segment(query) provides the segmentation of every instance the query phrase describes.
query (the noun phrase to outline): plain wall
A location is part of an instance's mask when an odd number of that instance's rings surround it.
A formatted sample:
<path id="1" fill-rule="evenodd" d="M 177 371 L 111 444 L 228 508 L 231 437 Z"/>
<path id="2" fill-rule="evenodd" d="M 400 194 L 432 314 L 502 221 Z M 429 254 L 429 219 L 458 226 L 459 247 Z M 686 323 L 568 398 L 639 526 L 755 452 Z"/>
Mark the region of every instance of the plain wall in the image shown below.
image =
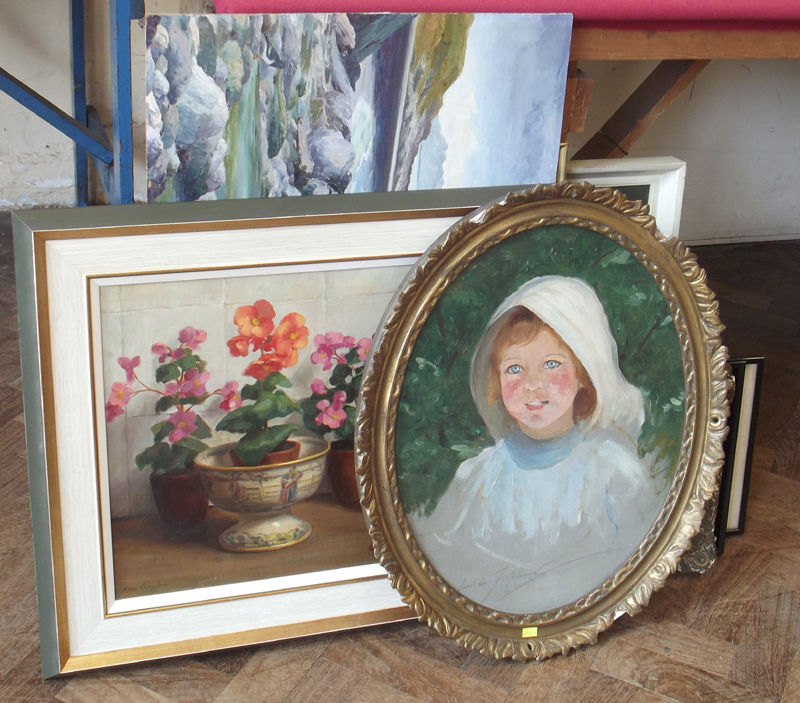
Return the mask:
<path id="1" fill-rule="evenodd" d="M 678 97 L 661 117 L 630 150 L 630 157 L 670 155 L 688 163 L 680 237 L 689 242 L 734 242 L 800 237 L 800 60 L 715 60 L 705 67 L 694 82 Z M 595 80 L 585 133 L 570 135 L 570 155 L 599 129 L 658 63 L 654 62 L 583 62 L 579 66 Z"/>
<path id="2" fill-rule="evenodd" d="M 800 62 L 796 60 L 718 60 L 712 62 L 631 150 L 631 156 L 674 156 L 687 162 L 687 181 L 681 229 L 683 238 L 691 242 L 745 241 L 800 237 Z M 0 209 L 75 205 L 72 143 L 49 125 L 0 92 Z M 0 65 L 69 113 L 72 106 L 68 3 L 60 0 L 34 0 L 28 4 L 4 1 L 0 32 Z M 586 132 L 571 136 L 571 154 L 591 136 L 649 73 L 657 62 L 585 62 L 580 65 L 595 81 Z M 87 94 L 107 125 L 111 118 L 109 78 L 108 9 L 105 0 L 86 0 Z M 135 21 L 132 26 L 134 99 L 135 187 L 137 200 L 145 200 L 143 80 L 144 30 Z M 148 13 L 199 12 L 204 0 L 153 0 L 146 5 Z M 97 178 L 92 178 L 92 197 L 97 203 L 104 200 Z"/>
<path id="3" fill-rule="evenodd" d="M 71 205 L 75 203 L 73 145 L 69 139 L 4 93 L 0 91 L 0 209 L 13 209 L 46 205 Z M 0 23 L 0 66 L 66 112 L 72 114 L 72 72 L 70 58 L 69 2 L 53 0 L 33 0 L 26 2 L 2 1 L 2 19 Z"/>

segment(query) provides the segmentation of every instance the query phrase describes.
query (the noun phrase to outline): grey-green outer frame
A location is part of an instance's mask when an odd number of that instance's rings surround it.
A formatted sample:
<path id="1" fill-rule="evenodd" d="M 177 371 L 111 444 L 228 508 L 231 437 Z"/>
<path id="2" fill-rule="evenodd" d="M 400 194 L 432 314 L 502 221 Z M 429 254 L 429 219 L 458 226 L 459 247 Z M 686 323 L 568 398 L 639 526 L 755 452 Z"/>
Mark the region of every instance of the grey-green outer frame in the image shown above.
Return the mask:
<path id="1" fill-rule="evenodd" d="M 44 415 L 38 327 L 35 323 L 37 316 L 37 297 L 35 281 L 33 230 L 15 213 L 13 220 L 14 247 L 21 364 L 23 377 L 23 396 L 31 512 L 34 540 L 34 554 L 43 676 L 47 677 L 59 674 L 58 640 L 49 507 L 44 440 Z"/>
<path id="2" fill-rule="evenodd" d="M 38 297 L 35 258 L 35 238 L 37 233 L 153 225 L 199 225 L 205 223 L 243 221 L 270 218 L 286 218 L 361 213 L 396 212 L 400 217 L 418 211 L 474 208 L 508 193 L 508 186 L 472 189 L 321 196 L 297 198 L 245 200 L 147 205 L 99 206 L 85 208 L 20 211 L 13 214 L 13 228 L 24 407 L 41 650 L 43 675 L 46 679 L 62 673 L 59 650 L 54 564 L 45 442 L 45 427 L 41 361 L 41 342 L 38 331 Z"/>

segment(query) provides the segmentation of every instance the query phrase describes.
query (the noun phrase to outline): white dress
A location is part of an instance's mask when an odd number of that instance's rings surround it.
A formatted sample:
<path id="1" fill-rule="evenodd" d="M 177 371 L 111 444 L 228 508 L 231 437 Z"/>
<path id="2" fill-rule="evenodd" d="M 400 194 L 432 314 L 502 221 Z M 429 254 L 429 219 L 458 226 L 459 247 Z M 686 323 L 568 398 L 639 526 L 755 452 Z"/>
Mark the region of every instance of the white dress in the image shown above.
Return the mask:
<path id="1" fill-rule="evenodd" d="M 625 433 L 596 429 L 584 433 L 575 426 L 566 435 L 552 440 L 536 441 L 518 430 L 463 464 L 431 515 L 411 514 L 409 520 L 422 551 L 448 583 L 470 599 L 492 609 L 512 613 L 542 612 L 566 605 L 593 591 L 611 577 L 637 550 L 657 518 L 665 499 L 666 485 L 659 489 L 637 454 L 635 446 Z"/>

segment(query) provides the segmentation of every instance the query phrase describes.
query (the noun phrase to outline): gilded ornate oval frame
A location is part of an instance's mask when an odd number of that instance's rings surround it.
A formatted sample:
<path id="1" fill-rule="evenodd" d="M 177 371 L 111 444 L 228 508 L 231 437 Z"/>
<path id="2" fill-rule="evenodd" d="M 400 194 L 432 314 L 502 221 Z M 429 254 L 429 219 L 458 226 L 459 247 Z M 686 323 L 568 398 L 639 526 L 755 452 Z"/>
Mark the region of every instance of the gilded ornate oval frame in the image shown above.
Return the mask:
<path id="1" fill-rule="evenodd" d="M 621 193 L 584 184 L 560 183 L 511 194 L 484 207 L 454 225 L 422 257 L 392 301 L 377 334 L 363 383 L 356 438 L 357 469 L 365 514 L 377 557 L 405 602 L 435 630 L 491 657 L 540 660 L 590 643 L 621 614 L 636 614 L 671 574 L 700 528 L 705 503 L 717 488 L 728 409 L 729 378 L 716 303 L 695 257 L 680 240 L 661 236 L 646 206 L 626 200 Z M 658 506 L 639 520 L 646 535 L 613 563 L 610 576 L 598 567 L 584 569 L 570 595 L 545 596 L 532 569 L 524 572 L 525 596 L 507 612 L 488 596 L 474 596 L 471 585 L 454 586 L 439 570 L 458 574 L 458 584 L 471 584 L 464 571 L 426 535 L 419 538 L 414 526 L 423 525 L 447 493 L 463 457 L 491 454 L 492 440 L 471 407 L 462 423 L 454 413 L 468 405 L 461 396 L 471 364 L 477 329 L 487 331 L 488 315 L 497 305 L 483 299 L 503 300 L 519 280 L 549 275 L 587 279 L 604 307 L 620 353 L 614 359 L 626 376 L 636 376 L 646 412 L 636 451 L 652 476 Z M 431 360 L 449 340 L 454 357 Z M 482 589 L 492 577 L 476 572 Z M 616 467 L 605 466 L 595 473 L 613 475 Z M 560 549 L 570 555 L 571 543 L 565 540 Z M 646 349 L 658 335 L 661 347 Z M 461 560 L 470 547 L 459 543 Z M 513 535 L 499 544 L 515 544 Z M 663 319 L 652 312 L 664 309 Z"/>

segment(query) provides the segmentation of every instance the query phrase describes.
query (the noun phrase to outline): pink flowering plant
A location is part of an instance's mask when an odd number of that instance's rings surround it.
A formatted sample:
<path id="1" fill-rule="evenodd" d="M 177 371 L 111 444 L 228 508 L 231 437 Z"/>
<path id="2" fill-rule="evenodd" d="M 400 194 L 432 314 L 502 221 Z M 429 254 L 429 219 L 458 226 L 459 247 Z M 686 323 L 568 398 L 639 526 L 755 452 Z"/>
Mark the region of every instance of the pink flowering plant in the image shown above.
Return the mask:
<path id="1" fill-rule="evenodd" d="M 360 388 L 362 375 L 371 344 L 371 338 L 364 338 L 357 342 L 354 337 L 346 336 L 338 332 L 329 332 L 314 338 L 316 349 L 311 355 L 312 364 L 321 366 L 322 371 L 332 370 L 327 382 L 318 377 L 311 385 L 311 395 L 301 403 L 305 426 L 319 435 L 329 435 L 332 439 L 353 440 L 355 425 L 355 404 Z"/>
<path id="2" fill-rule="evenodd" d="M 114 382 L 105 409 L 107 422 L 111 423 L 126 412 L 126 407 L 132 398 L 142 393 L 152 393 L 156 397 L 155 414 L 166 414 L 166 418 L 152 425 L 153 443 L 134 458 L 140 470 L 150 466 L 153 473 L 176 475 L 190 473 L 193 469 L 193 461 L 197 454 L 208 447 L 202 440 L 211 437 L 211 428 L 195 410 L 213 396 L 221 396 L 220 410 L 232 411 L 242 405 L 237 382 L 230 382 L 214 390 L 206 388 L 211 374 L 206 370 L 206 362 L 196 353 L 206 338 L 206 332 L 192 327 L 185 327 L 178 334 L 178 345 L 171 347 L 162 343 L 153 344 L 150 351 L 158 357 L 159 364 L 155 373 L 155 385 L 149 385 L 142 380 L 137 371 L 141 363 L 140 356 L 118 358 L 118 363 L 125 372 L 125 381 Z"/>

